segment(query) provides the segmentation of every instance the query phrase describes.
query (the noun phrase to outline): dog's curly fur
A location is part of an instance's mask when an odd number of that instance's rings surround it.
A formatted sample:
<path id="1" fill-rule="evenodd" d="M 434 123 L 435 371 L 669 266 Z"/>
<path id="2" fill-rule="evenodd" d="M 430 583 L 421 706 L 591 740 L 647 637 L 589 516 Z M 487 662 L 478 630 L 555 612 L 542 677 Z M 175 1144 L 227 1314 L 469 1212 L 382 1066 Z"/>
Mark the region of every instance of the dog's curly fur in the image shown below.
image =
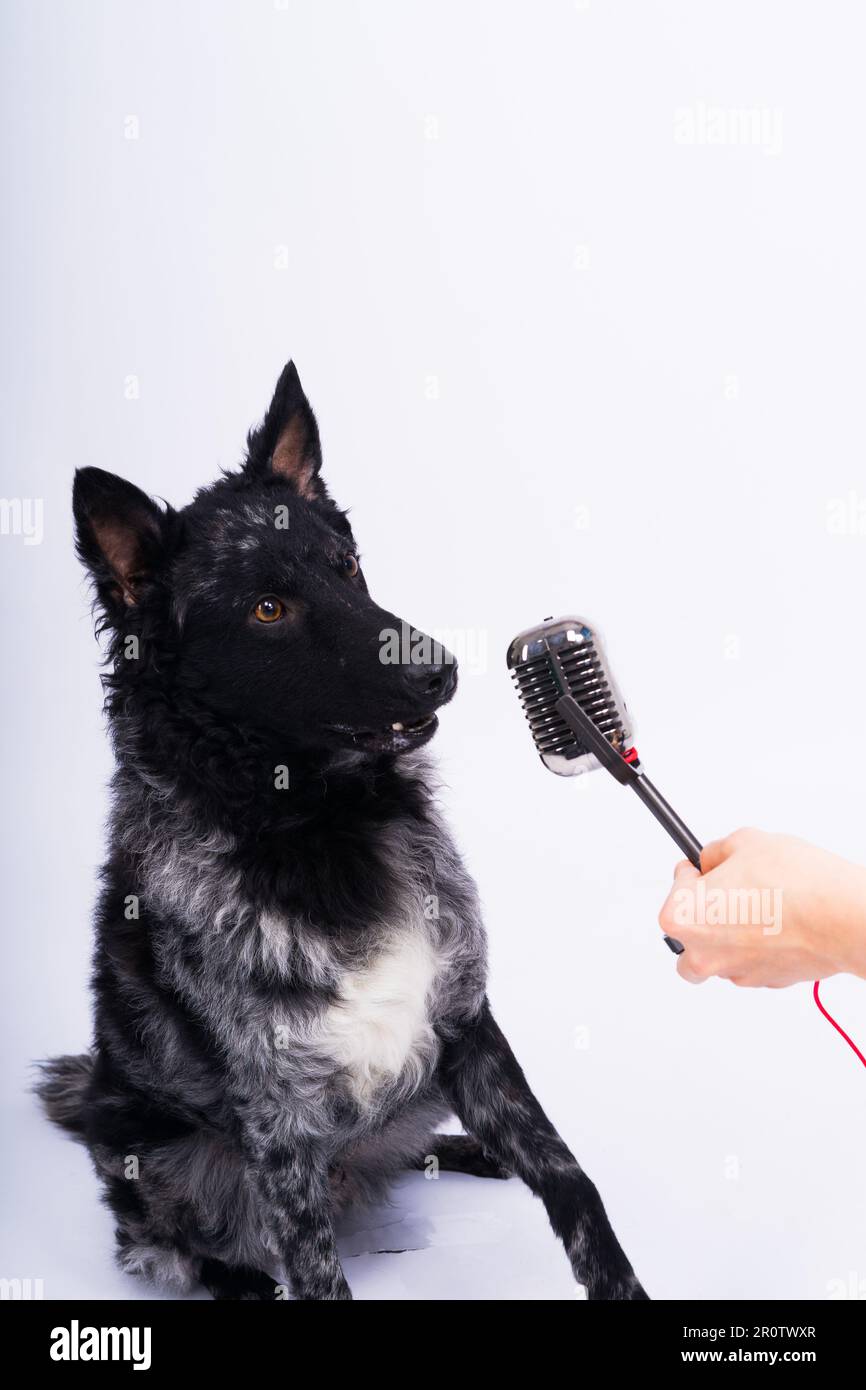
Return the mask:
<path id="1" fill-rule="evenodd" d="M 79 553 L 94 581 L 101 625 L 109 636 L 107 704 L 116 757 L 107 859 L 96 919 L 94 1047 L 89 1054 L 46 1062 L 39 1090 L 50 1116 L 88 1145 L 116 1221 L 121 1266 L 182 1290 L 200 1280 L 218 1298 L 274 1297 L 274 1278 L 287 1276 L 298 1299 L 350 1297 L 334 1243 L 333 1217 L 347 1203 L 375 1198 L 400 1169 L 431 1162 L 487 1176 L 520 1175 L 541 1198 L 589 1297 L 645 1297 L 608 1223 L 599 1196 L 542 1112 L 491 1015 L 485 994 L 485 942 L 476 892 L 438 812 L 423 744 L 436 728 L 433 712 L 453 691 L 456 674 L 446 653 L 392 666 L 381 661 L 382 634 L 401 623 L 369 598 L 348 520 L 326 494 L 316 422 L 290 362 L 261 427 L 249 435 L 247 463 L 203 491 L 181 512 L 159 506 L 128 482 L 89 467 L 76 475 L 74 505 Z M 456 1112 L 469 1134 L 436 1136 L 438 1124 Z"/>

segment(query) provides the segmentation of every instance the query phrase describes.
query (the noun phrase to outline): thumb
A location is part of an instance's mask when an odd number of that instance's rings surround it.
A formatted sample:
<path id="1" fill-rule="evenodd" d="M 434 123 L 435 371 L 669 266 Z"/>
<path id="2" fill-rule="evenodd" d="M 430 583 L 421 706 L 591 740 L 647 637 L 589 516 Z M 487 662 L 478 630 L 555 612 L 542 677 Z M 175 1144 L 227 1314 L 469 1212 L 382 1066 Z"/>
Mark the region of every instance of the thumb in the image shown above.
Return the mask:
<path id="1" fill-rule="evenodd" d="M 700 872 L 689 860 L 682 860 L 677 863 L 674 872 L 674 881 L 677 885 L 700 877 Z"/>

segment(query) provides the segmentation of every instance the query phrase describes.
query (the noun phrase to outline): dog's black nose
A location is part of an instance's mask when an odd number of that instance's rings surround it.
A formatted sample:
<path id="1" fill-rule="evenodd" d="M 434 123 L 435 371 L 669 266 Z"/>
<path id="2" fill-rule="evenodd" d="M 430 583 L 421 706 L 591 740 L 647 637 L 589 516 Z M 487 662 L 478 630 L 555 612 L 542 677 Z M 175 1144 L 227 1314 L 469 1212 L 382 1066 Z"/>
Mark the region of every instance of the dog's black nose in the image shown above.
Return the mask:
<path id="1" fill-rule="evenodd" d="M 404 667 L 404 679 L 415 698 L 443 700 L 451 693 L 456 683 L 457 675 L 457 664 L 453 661 L 448 663 L 411 663 Z"/>

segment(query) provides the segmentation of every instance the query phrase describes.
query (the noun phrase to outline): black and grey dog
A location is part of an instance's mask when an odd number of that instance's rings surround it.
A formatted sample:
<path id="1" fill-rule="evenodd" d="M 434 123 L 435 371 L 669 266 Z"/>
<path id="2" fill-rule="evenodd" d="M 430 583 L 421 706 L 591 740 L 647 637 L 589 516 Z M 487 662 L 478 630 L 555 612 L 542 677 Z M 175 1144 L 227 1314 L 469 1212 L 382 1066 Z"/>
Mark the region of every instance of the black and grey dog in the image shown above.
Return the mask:
<path id="1" fill-rule="evenodd" d="M 249 435 L 246 465 L 203 490 L 180 512 L 158 505 L 128 481 L 92 467 L 78 471 L 73 492 L 77 540 L 110 642 L 107 706 L 116 756 L 109 847 L 96 923 L 93 1052 L 44 1063 L 40 1091 L 50 1117 L 87 1143 L 115 1220 L 121 1267 L 183 1290 L 200 1281 L 218 1298 L 273 1298 L 286 1293 L 265 1270 L 287 1279 L 298 1299 L 349 1299 L 335 1243 L 334 1220 L 345 1205 L 375 1197 L 401 1169 L 427 1165 L 492 1177 L 519 1175 L 540 1198 L 590 1299 L 646 1298 L 611 1228 L 598 1193 L 547 1119 L 495 1021 L 485 996 L 485 939 L 474 886 L 437 812 L 423 753 L 457 681 L 453 661 L 413 633 L 408 660 L 385 659 L 405 625 L 369 597 L 348 519 L 324 488 L 318 428 L 293 364 L 286 365 L 263 424 Z M 456 1114 L 467 1135 L 437 1135 L 436 1127 Z"/>

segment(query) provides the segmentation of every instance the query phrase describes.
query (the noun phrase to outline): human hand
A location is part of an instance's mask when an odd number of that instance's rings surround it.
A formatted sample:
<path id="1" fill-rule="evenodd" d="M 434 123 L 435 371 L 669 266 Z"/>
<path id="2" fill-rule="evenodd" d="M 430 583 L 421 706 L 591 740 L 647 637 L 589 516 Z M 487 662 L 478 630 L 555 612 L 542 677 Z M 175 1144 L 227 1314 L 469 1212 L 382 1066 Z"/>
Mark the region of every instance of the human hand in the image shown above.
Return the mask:
<path id="1" fill-rule="evenodd" d="M 677 866 L 673 886 L 658 917 L 663 932 L 681 941 L 685 949 L 676 962 L 679 974 L 693 984 L 715 975 L 739 985 L 777 988 L 849 971 L 866 979 L 866 869 L 793 837 L 744 828 L 703 848 L 700 873 L 686 860 Z"/>

